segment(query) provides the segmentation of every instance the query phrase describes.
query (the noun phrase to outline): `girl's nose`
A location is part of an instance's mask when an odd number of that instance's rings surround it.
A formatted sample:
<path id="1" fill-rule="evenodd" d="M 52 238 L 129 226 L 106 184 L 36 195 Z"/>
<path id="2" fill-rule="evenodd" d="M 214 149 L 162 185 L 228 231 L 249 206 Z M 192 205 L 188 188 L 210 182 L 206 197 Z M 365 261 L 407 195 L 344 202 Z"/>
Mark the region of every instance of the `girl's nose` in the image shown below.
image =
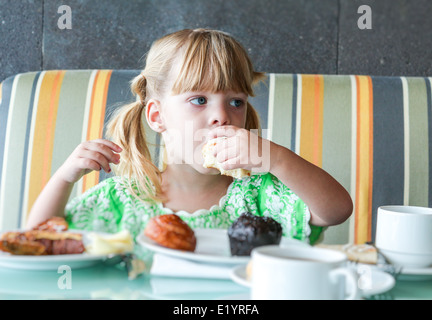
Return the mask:
<path id="1" fill-rule="evenodd" d="M 216 126 L 230 125 L 230 121 L 229 116 L 226 109 L 223 105 L 220 105 L 212 110 L 212 113 L 210 118 L 209 119 L 209 124 L 211 127 Z"/>

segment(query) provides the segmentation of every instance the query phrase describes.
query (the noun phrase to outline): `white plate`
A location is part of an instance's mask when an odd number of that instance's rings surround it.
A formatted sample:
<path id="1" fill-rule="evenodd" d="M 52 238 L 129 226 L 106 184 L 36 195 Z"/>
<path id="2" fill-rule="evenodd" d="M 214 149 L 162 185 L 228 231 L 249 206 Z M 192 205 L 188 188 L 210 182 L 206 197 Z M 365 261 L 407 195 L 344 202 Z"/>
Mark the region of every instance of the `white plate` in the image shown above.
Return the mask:
<path id="1" fill-rule="evenodd" d="M 34 270 L 58 270 L 59 266 L 65 265 L 73 269 L 88 267 L 94 265 L 107 257 L 106 255 L 92 255 L 84 253 L 82 254 L 55 255 L 43 256 L 25 256 L 11 255 L 0 251 L 0 267 L 5 267 L 17 269 Z"/>
<path id="2" fill-rule="evenodd" d="M 164 254 L 180 258 L 201 262 L 207 262 L 223 264 L 246 264 L 250 258 L 249 256 L 232 256 L 230 251 L 229 240 L 226 229 L 202 229 L 198 228 L 194 230 L 197 241 L 197 246 L 194 252 L 189 252 L 167 248 L 160 245 L 142 234 L 137 238 L 137 242 L 142 246 L 155 252 Z M 293 239 L 283 238 L 281 242 L 281 246 L 294 244 L 299 245 L 308 245 L 300 241 Z"/>
<path id="3" fill-rule="evenodd" d="M 52 255 L 39 256 L 23 255 L 13 255 L 6 252 L 0 251 L 0 267 L 4 267 L 16 269 L 35 270 L 58 270 L 59 266 L 65 265 L 73 269 L 88 267 L 93 265 L 107 258 L 109 255 L 94 255 L 86 253 L 78 254 Z M 85 244 L 87 240 L 85 236 L 91 232 L 88 232 L 77 230 L 68 230 L 71 232 L 82 233 L 84 237 L 83 240 Z"/>
<path id="4" fill-rule="evenodd" d="M 360 272 L 360 278 L 364 277 L 361 283 L 361 293 L 363 297 L 366 297 L 386 292 L 395 286 L 395 279 L 389 274 L 379 270 L 375 268 L 370 268 L 368 272 Z M 233 268 L 231 272 L 231 279 L 235 282 L 243 286 L 250 287 L 251 285 L 250 280 L 247 279 L 246 272 L 246 266 L 242 265 Z"/>

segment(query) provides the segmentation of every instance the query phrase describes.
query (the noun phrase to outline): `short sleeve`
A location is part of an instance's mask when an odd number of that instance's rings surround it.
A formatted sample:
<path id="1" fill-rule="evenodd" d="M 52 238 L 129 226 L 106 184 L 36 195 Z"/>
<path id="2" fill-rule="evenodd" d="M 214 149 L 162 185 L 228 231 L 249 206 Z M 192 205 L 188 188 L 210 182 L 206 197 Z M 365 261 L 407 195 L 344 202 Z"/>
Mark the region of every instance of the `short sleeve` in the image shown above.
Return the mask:
<path id="1" fill-rule="evenodd" d="M 118 176 L 116 176 L 105 180 L 81 195 L 71 200 L 67 205 L 65 211 L 65 216 L 71 229 L 89 230 L 101 232 L 114 233 L 123 230 L 128 230 L 134 238 L 140 234 L 151 217 L 163 213 L 160 204 L 139 193 L 135 182 L 127 180 Z M 134 189 L 131 193 L 130 185 Z"/>
<path id="2" fill-rule="evenodd" d="M 276 177 L 269 173 L 262 176 L 262 181 L 258 195 L 258 204 L 262 215 L 271 217 L 277 221 L 282 225 L 284 236 L 294 238 L 303 241 L 309 241 L 312 245 L 319 239 L 322 229 L 321 227 L 313 226 L 309 224 L 311 215 L 308 206 L 289 188 L 285 185 Z"/>
<path id="3" fill-rule="evenodd" d="M 79 196 L 71 200 L 67 205 L 65 209 L 65 216 L 70 228 L 73 229 L 88 230 L 112 233 L 117 232 L 122 217 L 123 207 L 122 203 L 115 192 L 115 181 L 113 178 L 109 178 L 100 183 Z"/>

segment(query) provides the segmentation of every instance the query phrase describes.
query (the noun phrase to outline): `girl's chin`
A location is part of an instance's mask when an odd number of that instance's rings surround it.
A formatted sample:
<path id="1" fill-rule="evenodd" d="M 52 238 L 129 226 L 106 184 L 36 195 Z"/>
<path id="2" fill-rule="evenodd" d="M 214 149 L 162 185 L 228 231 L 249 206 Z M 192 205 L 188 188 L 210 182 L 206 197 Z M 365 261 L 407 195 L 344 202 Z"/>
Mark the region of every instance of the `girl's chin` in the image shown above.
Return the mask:
<path id="1" fill-rule="evenodd" d="M 195 163 L 197 164 L 191 164 L 190 166 L 195 170 L 201 174 L 208 175 L 219 175 L 220 173 L 220 171 L 216 169 L 212 168 L 206 168 L 201 164 Z"/>
<path id="2" fill-rule="evenodd" d="M 214 168 L 207 168 L 203 167 L 202 163 L 191 163 L 193 164 L 182 163 L 181 166 L 187 165 L 188 166 L 194 170 L 201 174 L 208 175 L 219 175 L 220 173 L 220 171 Z M 167 166 L 170 166 L 171 164 L 167 163 Z M 172 164 L 173 165 L 175 166 L 175 164 Z"/>
<path id="3" fill-rule="evenodd" d="M 212 168 L 206 168 L 200 165 L 199 164 L 196 168 L 195 166 L 195 170 L 202 174 L 209 175 L 219 175 L 220 173 L 220 171 L 216 169 Z"/>

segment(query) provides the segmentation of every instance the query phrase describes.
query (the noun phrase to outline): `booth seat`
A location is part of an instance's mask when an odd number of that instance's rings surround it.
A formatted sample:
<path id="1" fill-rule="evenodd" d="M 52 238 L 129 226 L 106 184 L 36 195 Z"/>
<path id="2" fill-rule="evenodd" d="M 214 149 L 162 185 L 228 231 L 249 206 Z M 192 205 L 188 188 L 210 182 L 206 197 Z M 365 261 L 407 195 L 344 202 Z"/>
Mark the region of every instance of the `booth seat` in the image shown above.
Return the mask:
<path id="1" fill-rule="evenodd" d="M 363 243 L 374 240 L 378 207 L 384 205 L 410 205 L 432 207 L 432 113 L 431 90 L 432 78 L 414 77 L 381 77 L 357 75 L 332 75 L 278 74 L 268 73 L 266 80 L 256 86 L 256 96 L 249 99 L 260 115 L 263 136 L 290 149 L 334 176 L 350 193 L 354 203 L 354 209 L 351 218 L 341 225 L 330 227 L 325 232 L 323 243 Z M 18 74 L 3 81 L 1 85 L 0 126 L 0 231 L 23 227 L 33 203 L 48 180 L 80 142 L 103 137 L 105 124 L 114 110 L 134 99 L 129 87 L 130 80 L 138 74 L 140 70 L 52 70 Z M 88 174 L 75 185 L 71 197 L 78 195 L 109 176 L 102 171 Z M 158 166 L 162 166 L 163 148 L 160 137 L 147 128 L 153 160 Z"/>

